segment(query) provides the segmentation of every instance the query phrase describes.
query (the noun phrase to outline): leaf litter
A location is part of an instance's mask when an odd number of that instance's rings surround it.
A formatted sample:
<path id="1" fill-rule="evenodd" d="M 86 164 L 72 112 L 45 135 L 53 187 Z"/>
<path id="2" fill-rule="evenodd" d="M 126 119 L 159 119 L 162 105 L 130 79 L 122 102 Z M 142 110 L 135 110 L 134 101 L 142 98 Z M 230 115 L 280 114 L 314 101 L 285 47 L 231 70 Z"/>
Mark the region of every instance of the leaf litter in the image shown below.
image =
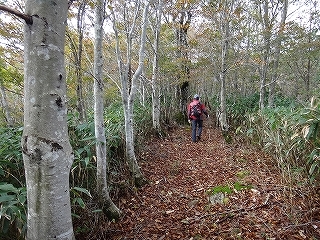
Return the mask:
<path id="1" fill-rule="evenodd" d="M 287 186 L 284 181 L 275 161 L 265 153 L 244 143 L 236 142 L 229 144 L 225 143 L 223 137 L 218 129 L 212 127 L 204 128 L 204 132 L 200 142 L 192 143 L 190 137 L 190 128 L 178 128 L 169 133 L 164 139 L 154 138 L 148 142 L 145 148 L 141 153 L 139 164 L 149 183 L 135 192 L 120 197 L 117 203 L 124 215 L 118 222 L 99 221 L 99 227 L 86 234 L 79 234 L 76 239 L 110 239 L 114 240 L 135 239 L 143 240 L 180 239 L 192 240 L 201 239 L 320 239 L 320 209 L 319 192 L 307 185 L 299 186 Z M 223 196 L 221 202 L 215 203 L 209 201 L 214 194 L 218 194 L 221 198 L 221 192 Z"/>

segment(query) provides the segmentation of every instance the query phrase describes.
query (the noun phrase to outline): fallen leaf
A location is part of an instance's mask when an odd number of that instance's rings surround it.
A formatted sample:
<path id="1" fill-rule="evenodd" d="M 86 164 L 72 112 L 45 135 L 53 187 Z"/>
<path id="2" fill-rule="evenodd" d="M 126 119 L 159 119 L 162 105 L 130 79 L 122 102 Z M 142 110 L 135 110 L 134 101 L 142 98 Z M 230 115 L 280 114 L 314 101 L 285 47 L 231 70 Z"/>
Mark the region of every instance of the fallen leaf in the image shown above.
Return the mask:
<path id="1" fill-rule="evenodd" d="M 164 213 L 169 214 L 170 214 L 174 212 L 176 210 L 169 210 Z"/>

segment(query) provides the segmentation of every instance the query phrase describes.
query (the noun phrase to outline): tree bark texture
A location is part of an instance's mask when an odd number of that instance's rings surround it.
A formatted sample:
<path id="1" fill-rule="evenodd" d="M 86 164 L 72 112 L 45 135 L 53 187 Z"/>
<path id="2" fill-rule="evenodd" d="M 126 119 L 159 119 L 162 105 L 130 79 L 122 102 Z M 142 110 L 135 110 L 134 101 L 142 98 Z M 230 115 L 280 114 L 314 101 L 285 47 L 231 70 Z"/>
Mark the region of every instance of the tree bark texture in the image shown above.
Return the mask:
<path id="1" fill-rule="evenodd" d="M 284 0 L 283 2 L 283 6 L 282 10 L 281 19 L 279 26 L 278 35 L 277 33 L 276 39 L 274 57 L 273 72 L 269 88 L 268 107 L 274 107 L 275 88 L 278 77 L 278 71 L 280 56 L 281 45 L 283 37 L 283 31 L 284 31 L 287 14 L 288 6 L 288 0 Z"/>
<path id="2" fill-rule="evenodd" d="M 187 34 L 191 23 L 191 19 L 192 15 L 190 9 L 181 9 L 179 14 L 178 23 L 178 27 L 176 30 L 177 50 L 176 55 L 179 68 L 178 71 L 178 83 L 179 83 L 178 87 L 179 107 L 181 112 L 184 113 L 188 103 L 190 72 L 189 64 L 188 49 Z"/>
<path id="3" fill-rule="evenodd" d="M 95 9 L 95 27 L 94 62 L 94 115 L 95 129 L 96 145 L 97 167 L 97 193 L 98 193 L 100 202 L 103 204 L 103 210 L 109 219 L 118 219 L 120 216 L 120 210 L 116 206 L 111 199 L 109 194 L 109 190 L 107 184 L 107 145 L 105 133 L 104 118 L 104 94 L 103 73 L 102 69 L 103 65 L 102 46 L 103 34 L 104 10 L 104 0 L 96 0 Z"/>
<path id="4" fill-rule="evenodd" d="M 0 80 L 0 88 L 1 100 L 2 106 L 4 110 L 5 115 L 7 123 L 7 127 L 12 127 L 13 125 L 13 120 L 12 120 L 9 106 L 6 95 L 6 91 L 4 86 L 2 80 Z"/>
<path id="5" fill-rule="evenodd" d="M 127 162 L 134 181 L 136 186 L 141 186 L 146 182 L 138 164 L 135 153 L 134 138 L 133 115 L 133 108 L 136 91 L 137 87 L 137 83 L 140 76 L 143 71 L 144 61 L 144 55 L 146 38 L 147 22 L 148 24 L 147 18 L 149 3 L 146 1 L 143 13 L 143 18 L 141 24 L 142 31 L 140 37 L 140 44 L 138 66 L 132 77 L 131 75 L 132 47 L 132 39 L 136 24 L 136 19 L 139 7 L 137 3 L 134 19 L 130 29 L 127 34 L 127 47 L 126 51 L 127 53 L 126 58 L 127 56 L 126 65 L 123 61 L 121 55 L 118 31 L 114 14 L 113 12 L 113 28 L 115 32 L 116 40 L 116 52 L 118 64 L 119 73 L 121 82 L 121 91 L 123 106 L 125 120 L 126 156 Z"/>
<path id="6" fill-rule="evenodd" d="M 65 35 L 68 1 L 36 1 L 26 0 L 26 14 L 32 16 L 32 24 L 25 24 L 24 31 L 24 127 L 22 139 L 22 147 L 27 187 L 28 214 L 27 219 L 27 240 L 51 239 L 68 240 L 74 239 L 71 214 L 69 187 L 69 174 L 73 159 L 72 149 L 69 141 L 67 124 L 66 85 L 64 55 Z"/>
<path id="7" fill-rule="evenodd" d="M 77 83 L 77 110 L 78 108 L 80 122 L 82 122 L 86 120 L 86 111 L 84 102 L 83 91 L 83 83 L 82 78 L 83 80 L 82 67 L 82 59 L 83 45 L 84 17 L 86 10 L 86 2 L 82 1 L 78 10 L 77 24 L 78 38 L 78 47 L 75 62 L 76 71 Z"/>
<path id="8" fill-rule="evenodd" d="M 227 0 L 224 3 L 224 8 L 222 9 L 221 26 L 221 33 L 222 37 L 221 46 L 221 60 L 220 81 L 220 112 L 219 121 L 221 129 L 223 132 L 227 132 L 229 127 L 227 121 L 227 117 L 226 96 L 226 86 L 225 86 L 227 71 L 227 61 L 229 45 L 229 40 L 230 32 L 229 27 L 230 23 L 229 12 L 232 12 L 232 9 L 233 1 L 231 1 L 230 7 Z"/>
<path id="9" fill-rule="evenodd" d="M 162 0 L 159 0 L 156 9 L 156 19 L 155 32 L 155 37 L 153 45 L 154 55 L 153 59 L 152 80 L 152 111 L 153 127 L 155 131 L 156 131 L 159 135 L 161 131 L 160 120 L 160 108 L 161 110 L 160 101 L 160 87 L 158 75 L 159 73 L 158 65 L 159 65 L 158 55 L 160 33 L 161 22 L 162 12 Z"/>
<path id="10" fill-rule="evenodd" d="M 264 103 L 266 94 L 266 86 L 267 72 L 269 67 L 270 49 L 271 29 L 271 25 L 269 17 L 269 8 L 268 4 L 269 0 L 263 0 L 261 4 L 262 4 L 261 9 L 261 16 L 263 23 L 263 42 L 264 42 L 262 59 L 261 63 L 260 76 L 260 87 L 259 96 L 260 94 L 259 103 L 259 109 L 262 110 L 264 109 L 265 105 Z"/>

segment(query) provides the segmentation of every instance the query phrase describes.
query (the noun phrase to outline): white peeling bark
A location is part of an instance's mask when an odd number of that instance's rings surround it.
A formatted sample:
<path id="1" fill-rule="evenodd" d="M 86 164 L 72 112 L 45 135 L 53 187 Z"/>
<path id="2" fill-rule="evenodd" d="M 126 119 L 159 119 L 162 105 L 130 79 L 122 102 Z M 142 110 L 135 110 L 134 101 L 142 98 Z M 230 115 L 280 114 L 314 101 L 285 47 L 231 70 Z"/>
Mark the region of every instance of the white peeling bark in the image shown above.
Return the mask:
<path id="1" fill-rule="evenodd" d="M 109 219 L 118 219 L 122 213 L 120 211 L 110 198 L 109 192 L 107 184 L 107 150 L 106 145 L 107 145 L 105 133 L 104 118 L 104 94 L 103 73 L 102 69 L 103 65 L 102 46 L 103 33 L 104 11 L 104 0 L 96 0 L 95 9 L 95 24 L 94 59 L 94 113 L 95 129 L 96 145 L 97 167 L 97 189 L 99 197 L 100 202 L 104 204 L 103 210 Z"/>
<path id="2" fill-rule="evenodd" d="M 68 5 L 67 1 L 42 1 L 26 0 L 26 14 L 33 16 L 33 24 L 25 24 L 24 31 L 24 126 L 22 141 L 22 146 L 27 186 L 28 211 L 27 222 L 27 239 L 32 240 L 47 239 L 70 240 L 74 238 L 71 216 L 71 211 L 69 189 L 69 174 L 73 158 L 72 148 L 69 141 L 67 125 L 66 88 L 64 55 L 65 33 Z"/>

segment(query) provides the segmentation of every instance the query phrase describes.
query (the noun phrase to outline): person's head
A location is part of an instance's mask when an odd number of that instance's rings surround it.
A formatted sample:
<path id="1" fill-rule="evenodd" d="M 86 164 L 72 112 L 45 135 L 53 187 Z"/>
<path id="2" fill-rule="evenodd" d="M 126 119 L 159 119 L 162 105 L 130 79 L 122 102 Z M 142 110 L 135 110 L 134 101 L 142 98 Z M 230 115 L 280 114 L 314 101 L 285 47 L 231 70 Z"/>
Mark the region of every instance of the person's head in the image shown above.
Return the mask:
<path id="1" fill-rule="evenodd" d="M 195 100 L 199 100 L 199 95 L 197 94 L 195 94 L 194 97 Z"/>

